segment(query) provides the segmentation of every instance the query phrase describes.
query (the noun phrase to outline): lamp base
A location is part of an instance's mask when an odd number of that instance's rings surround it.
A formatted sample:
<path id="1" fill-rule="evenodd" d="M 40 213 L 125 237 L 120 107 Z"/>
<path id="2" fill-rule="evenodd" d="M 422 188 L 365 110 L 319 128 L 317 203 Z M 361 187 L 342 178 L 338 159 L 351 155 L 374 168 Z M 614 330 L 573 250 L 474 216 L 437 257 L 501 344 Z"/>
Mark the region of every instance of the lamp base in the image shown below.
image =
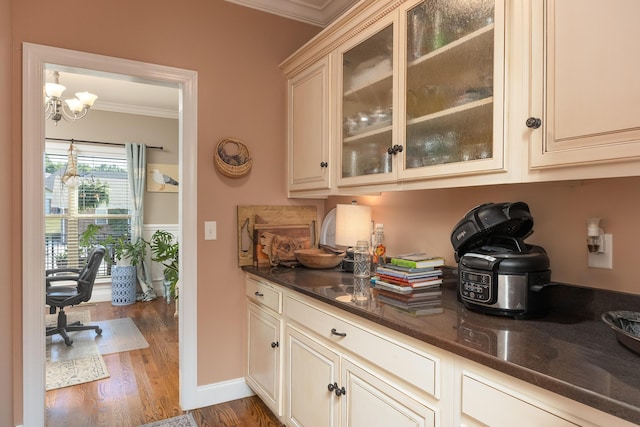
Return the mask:
<path id="1" fill-rule="evenodd" d="M 354 270 L 354 259 L 344 258 L 342 261 L 342 270 L 345 272 L 353 272 Z"/>

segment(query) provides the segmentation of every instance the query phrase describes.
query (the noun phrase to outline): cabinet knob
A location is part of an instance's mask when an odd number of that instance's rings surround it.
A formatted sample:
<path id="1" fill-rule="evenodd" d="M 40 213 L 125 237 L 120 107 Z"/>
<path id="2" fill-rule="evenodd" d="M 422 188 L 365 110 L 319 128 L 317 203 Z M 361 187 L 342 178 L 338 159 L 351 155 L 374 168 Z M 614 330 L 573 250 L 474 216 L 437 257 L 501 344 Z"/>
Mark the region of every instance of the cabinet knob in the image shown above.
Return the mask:
<path id="1" fill-rule="evenodd" d="M 329 392 L 335 392 L 336 396 L 346 395 L 346 389 L 343 387 L 339 387 L 336 381 L 332 384 L 328 384 L 327 389 L 328 387 Z"/>
<path id="2" fill-rule="evenodd" d="M 346 337 L 346 335 L 348 334 L 339 332 L 334 328 L 331 329 L 331 334 L 334 335 L 342 337 Z"/>
<path id="3" fill-rule="evenodd" d="M 396 144 L 387 149 L 387 153 L 391 155 L 394 155 L 398 153 L 403 151 L 403 146 Z"/>
<path id="4" fill-rule="evenodd" d="M 323 161 L 323 162 L 320 163 L 320 167 L 323 168 L 324 168 L 328 167 L 328 163 Z"/>
<path id="5" fill-rule="evenodd" d="M 541 119 L 533 117 L 531 117 L 526 120 L 526 125 L 528 128 L 535 129 L 539 128 L 541 125 Z"/>
<path id="6" fill-rule="evenodd" d="M 272 348 L 276 348 L 279 347 L 279 342 L 272 342 L 271 345 Z"/>
<path id="7" fill-rule="evenodd" d="M 253 294 L 257 297 L 262 297 L 265 295 L 261 293 L 262 292 L 257 291 Z"/>

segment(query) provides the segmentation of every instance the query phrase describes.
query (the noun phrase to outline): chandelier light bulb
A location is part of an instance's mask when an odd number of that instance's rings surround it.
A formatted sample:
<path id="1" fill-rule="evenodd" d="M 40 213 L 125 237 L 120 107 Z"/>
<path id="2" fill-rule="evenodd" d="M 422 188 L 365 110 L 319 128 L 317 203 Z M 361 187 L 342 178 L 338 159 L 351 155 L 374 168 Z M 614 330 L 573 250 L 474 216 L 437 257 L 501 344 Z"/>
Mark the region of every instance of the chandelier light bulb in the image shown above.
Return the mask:
<path id="1" fill-rule="evenodd" d="M 75 94 L 77 98 L 81 103 L 83 105 L 87 107 L 88 108 L 92 106 L 97 98 L 98 98 L 97 95 L 91 93 L 84 91 L 86 92 L 79 92 Z"/>
<path id="2" fill-rule="evenodd" d="M 77 114 L 81 112 L 84 108 L 81 102 L 81 101 L 76 98 L 72 98 L 74 99 L 69 99 L 65 100 L 65 102 L 71 111 Z"/>
<path id="3" fill-rule="evenodd" d="M 59 98 L 63 95 L 62 94 L 66 89 L 66 87 L 62 85 L 55 83 L 46 83 L 45 90 L 48 97 L 53 98 Z"/>

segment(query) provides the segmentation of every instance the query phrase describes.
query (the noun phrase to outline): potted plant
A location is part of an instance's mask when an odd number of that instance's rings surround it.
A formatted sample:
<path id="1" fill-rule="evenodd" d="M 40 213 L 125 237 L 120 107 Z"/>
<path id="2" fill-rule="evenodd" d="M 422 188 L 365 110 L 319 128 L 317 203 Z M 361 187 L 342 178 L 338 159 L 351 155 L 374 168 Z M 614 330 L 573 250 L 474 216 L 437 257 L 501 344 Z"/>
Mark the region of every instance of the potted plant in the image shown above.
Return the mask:
<path id="1" fill-rule="evenodd" d="M 177 298 L 176 291 L 176 287 L 179 277 L 179 245 L 173 234 L 163 230 L 157 230 L 152 236 L 148 243 L 150 247 L 153 261 L 161 263 L 164 267 L 163 271 L 165 291 L 165 297 L 168 303 L 173 295 Z"/>
<path id="2" fill-rule="evenodd" d="M 133 304 L 136 300 L 137 270 L 137 266 L 141 264 L 146 254 L 147 243 L 141 238 L 134 243 L 130 242 L 127 238 L 121 237 L 115 242 L 115 256 L 116 264 L 112 269 L 111 275 L 112 283 L 112 305 L 124 305 Z"/>
<path id="3" fill-rule="evenodd" d="M 68 264 L 68 254 L 66 250 L 64 250 L 64 252 L 56 254 L 55 256 L 55 260 L 56 268 L 67 268 Z"/>

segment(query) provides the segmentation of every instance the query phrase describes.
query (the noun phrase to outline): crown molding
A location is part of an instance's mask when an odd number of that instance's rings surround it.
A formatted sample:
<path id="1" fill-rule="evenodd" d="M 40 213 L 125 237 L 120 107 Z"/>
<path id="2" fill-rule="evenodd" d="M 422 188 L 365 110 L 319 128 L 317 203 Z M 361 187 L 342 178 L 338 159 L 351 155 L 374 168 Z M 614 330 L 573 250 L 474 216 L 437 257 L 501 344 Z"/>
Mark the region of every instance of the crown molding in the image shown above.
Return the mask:
<path id="1" fill-rule="evenodd" d="M 358 0 L 327 0 L 322 3 L 305 0 L 280 0 L 276 1 L 272 0 L 225 0 L 232 3 L 295 20 L 321 27 L 325 27 L 352 6 Z"/>

